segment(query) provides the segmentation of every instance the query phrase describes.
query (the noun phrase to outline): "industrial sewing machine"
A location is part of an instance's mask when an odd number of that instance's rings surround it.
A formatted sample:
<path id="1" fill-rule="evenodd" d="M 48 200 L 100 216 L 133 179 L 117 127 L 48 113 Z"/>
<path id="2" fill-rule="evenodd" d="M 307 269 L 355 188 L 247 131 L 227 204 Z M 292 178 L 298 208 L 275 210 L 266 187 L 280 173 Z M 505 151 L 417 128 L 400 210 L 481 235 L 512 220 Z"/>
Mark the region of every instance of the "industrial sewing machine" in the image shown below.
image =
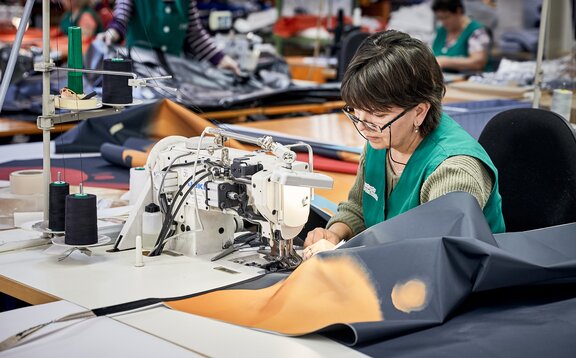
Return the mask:
<path id="1" fill-rule="evenodd" d="M 255 138 L 215 128 L 207 128 L 200 137 L 188 138 L 177 136 L 168 137 L 157 143 L 150 153 L 146 166 L 149 171 L 150 177 L 137 200 L 136 205 L 120 234 L 115 246 L 116 250 L 133 248 L 136 235 L 141 235 L 142 215 L 145 206 L 152 202 L 159 204 L 163 214 L 163 226 L 151 255 L 159 255 L 164 247 L 191 256 L 218 252 L 232 244 L 235 233 L 244 230 L 244 221 L 256 224 L 261 237 L 270 247 L 266 260 L 275 264 L 276 268 L 294 268 L 302 262 L 294 249 L 292 240 L 302 229 L 308 220 L 314 188 L 332 188 L 333 180 L 328 176 L 313 172 L 312 151 L 309 145 L 302 143 L 286 146 L 277 143 L 269 136 Z M 225 147 L 225 142 L 230 138 L 257 145 L 262 149 L 252 152 Z M 306 146 L 309 156 L 308 162 L 296 161 L 296 155 L 290 148 L 294 146 Z"/>

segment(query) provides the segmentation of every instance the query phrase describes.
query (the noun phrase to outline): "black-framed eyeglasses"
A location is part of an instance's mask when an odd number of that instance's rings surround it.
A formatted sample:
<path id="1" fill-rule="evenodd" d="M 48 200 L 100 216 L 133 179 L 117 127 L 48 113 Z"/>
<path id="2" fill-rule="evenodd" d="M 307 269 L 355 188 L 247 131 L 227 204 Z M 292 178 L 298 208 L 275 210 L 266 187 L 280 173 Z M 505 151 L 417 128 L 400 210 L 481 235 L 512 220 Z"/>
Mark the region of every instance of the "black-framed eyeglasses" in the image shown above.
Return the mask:
<path id="1" fill-rule="evenodd" d="M 391 126 L 394 122 L 398 120 L 405 115 L 408 111 L 413 108 L 408 108 L 403 111 L 388 122 L 382 126 L 379 126 L 373 123 L 368 122 L 364 121 L 357 117 L 354 113 L 354 109 L 347 105 L 342 108 L 343 113 L 352 121 L 356 129 L 360 134 L 363 138 L 367 139 L 362 133 L 358 126 L 360 122 L 366 130 L 370 132 L 378 132 L 382 133 L 387 127 Z"/>

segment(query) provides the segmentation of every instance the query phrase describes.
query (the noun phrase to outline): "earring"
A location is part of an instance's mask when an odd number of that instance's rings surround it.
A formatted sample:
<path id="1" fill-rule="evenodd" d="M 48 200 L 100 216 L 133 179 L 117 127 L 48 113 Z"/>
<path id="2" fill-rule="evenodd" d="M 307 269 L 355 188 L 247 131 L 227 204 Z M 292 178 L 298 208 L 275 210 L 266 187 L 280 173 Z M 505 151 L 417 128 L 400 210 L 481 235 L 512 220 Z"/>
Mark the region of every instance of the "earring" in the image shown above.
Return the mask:
<path id="1" fill-rule="evenodd" d="M 418 132 L 419 130 L 419 126 L 415 125 L 414 126 L 414 132 Z"/>

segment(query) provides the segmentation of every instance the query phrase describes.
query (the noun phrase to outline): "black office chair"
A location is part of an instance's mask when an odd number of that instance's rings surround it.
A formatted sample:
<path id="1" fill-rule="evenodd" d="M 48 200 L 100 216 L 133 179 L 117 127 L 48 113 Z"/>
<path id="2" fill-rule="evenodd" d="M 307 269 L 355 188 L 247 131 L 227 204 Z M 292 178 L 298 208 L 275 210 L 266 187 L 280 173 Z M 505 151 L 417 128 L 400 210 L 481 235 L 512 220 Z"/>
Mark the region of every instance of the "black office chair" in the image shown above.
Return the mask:
<path id="1" fill-rule="evenodd" d="M 527 108 L 503 111 L 489 121 L 479 137 L 479 142 L 485 149 L 498 169 L 500 193 L 502 197 L 503 213 L 507 231 L 522 231 L 562 224 L 576 221 L 576 133 L 569 123 L 557 114 L 546 110 Z"/>
<path id="2" fill-rule="evenodd" d="M 348 65 L 359 47 L 366 38 L 371 35 L 368 33 L 362 32 L 358 30 L 355 30 L 344 36 L 338 57 L 337 71 L 337 75 L 336 77 L 338 82 L 341 82 Z"/>

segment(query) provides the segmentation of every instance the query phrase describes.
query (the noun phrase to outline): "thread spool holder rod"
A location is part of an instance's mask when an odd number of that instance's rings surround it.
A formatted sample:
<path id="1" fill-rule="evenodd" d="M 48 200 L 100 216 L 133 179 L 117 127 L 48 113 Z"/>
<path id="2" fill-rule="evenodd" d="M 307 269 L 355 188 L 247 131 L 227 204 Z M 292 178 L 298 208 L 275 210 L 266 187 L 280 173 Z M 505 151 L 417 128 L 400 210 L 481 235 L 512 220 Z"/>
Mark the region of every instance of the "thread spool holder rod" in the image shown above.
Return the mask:
<path id="1" fill-rule="evenodd" d="M 114 75 L 130 77 L 136 78 L 138 77 L 136 73 L 130 72 L 116 71 L 102 70 L 80 69 L 61 67 L 54 67 L 51 69 L 56 70 L 60 70 L 68 72 L 76 72 L 93 74 Z"/>
<path id="2" fill-rule="evenodd" d="M 58 67 L 49 64 L 39 63 L 35 63 L 34 66 L 35 71 L 41 72 L 57 70 L 61 70 L 67 72 L 75 72 L 92 74 L 113 75 L 129 77 L 133 77 L 128 82 L 128 86 L 136 87 L 153 86 L 149 84 L 148 85 L 148 81 L 154 80 L 158 80 L 169 79 L 173 77 L 169 75 L 142 78 L 138 78 L 137 74 L 133 72 L 114 71 L 106 70 L 77 69 L 74 68 Z"/>

